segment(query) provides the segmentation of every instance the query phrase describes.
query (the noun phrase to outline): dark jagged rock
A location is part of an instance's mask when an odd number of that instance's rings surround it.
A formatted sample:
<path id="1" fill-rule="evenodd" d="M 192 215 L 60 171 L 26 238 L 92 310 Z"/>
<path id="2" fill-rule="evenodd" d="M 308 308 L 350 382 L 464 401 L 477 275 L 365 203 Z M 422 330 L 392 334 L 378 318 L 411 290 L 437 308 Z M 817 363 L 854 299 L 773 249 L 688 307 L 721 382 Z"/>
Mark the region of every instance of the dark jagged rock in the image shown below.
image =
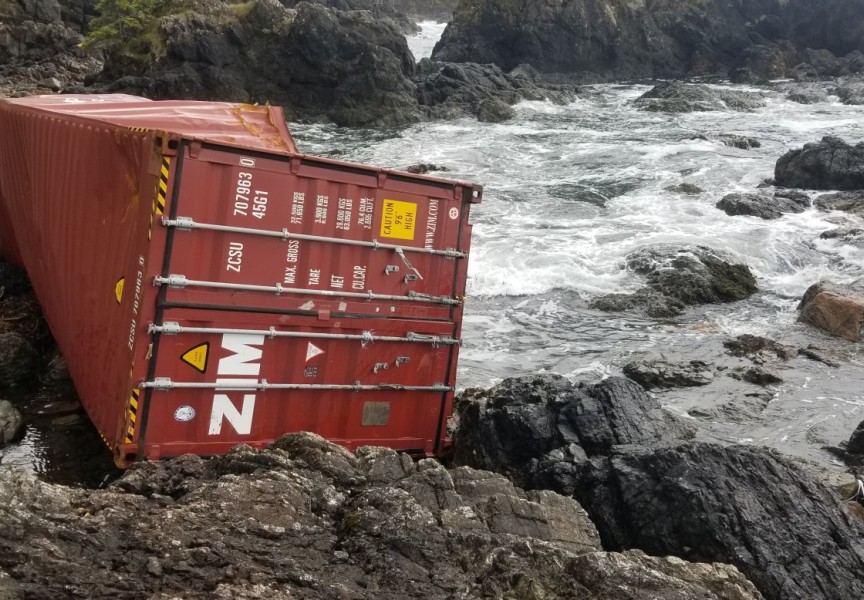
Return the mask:
<path id="1" fill-rule="evenodd" d="M 246 14 L 229 19 L 216 8 L 207 14 L 194 12 L 167 16 L 159 22 L 165 54 L 153 65 L 137 73 L 130 73 L 128 64 L 107 61 L 104 74 L 106 91 L 134 93 L 156 99 L 173 98 L 271 103 L 284 105 L 292 117 L 313 119 L 328 118 L 340 125 L 370 126 L 402 124 L 418 121 L 422 116 L 415 97 L 415 87 L 410 79 L 414 71 L 414 61 L 403 35 L 390 20 L 377 21 L 369 10 L 341 11 L 306 2 L 299 3 L 296 9 L 286 8 L 274 0 L 260 0 Z"/>
<path id="2" fill-rule="evenodd" d="M 864 217 L 864 190 L 860 191 L 844 192 L 824 195 L 817 198 L 814 203 L 819 209 L 828 211 L 837 210 L 847 212 L 859 216 Z"/>
<path id="3" fill-rule="evenodd" d="M 456 62 L 494 63 L 508 69 L 525 62 L 550 73 L 576 73 L 586 79 L 603 80 L 645 78 L 670 78 L 722 74 L 737 69 L 747 72 L 755 81 L 786 76 L 795 65 L 811 59 L 813 72 L 830 67 L 836 73 L 837 65 L 823 65 L 805 51 L 816 48 L 831 56 L 843 56 L 864 47 L 861 25 L 864 6 L 862 0 L 827 0 L 814 4 L 808 0 L 731 2 L 712 0 L 696 3 L 674 0 L 650 3 L 633 3 L 622 0 L 566 0 L 550 3 L 539 0 L 463 0 L 432 54 L 435 59 Z M 856 63 L 852 59 L 842 65 L 853 69 Z"/>
<path id="4" fill-rule="evenodd" d="M 822 239 L 838 239 L 847 242 L 860 244 L 864 239 L 864 228 L 854 227 L 842 227 L 823 232 L 818 236 Z"/>
<path id="5" fill-rule="evenodd" d="M 639 312 L 653 318 L 669 318 L 682 314 L 686 307 L 685 303 L 675 298 L 669 297 L 649 288 L 642 288 L 631 294 L 609 294 L 593 299 L 588 306 L 594 309 L 606 312 Z"/>
<path id="6" fill-rule="evenodd" d="M 36 381 L 39 365 L 39 357 L 37 352 L 28 340 L 17 332 L 0 333 L 0 388 L 11 388 L 28 382 L 32 383 Z"/>
<path id="7" fill-rule="evenodd" d="M 783 345 L 773 340 L 759 336 L 755 336 L 750 334 L 743 334 L 732 340 L 725 341 L 723 345 L 731 355 L 742 357 L 747 357 L 757 363 L 761 363 L 765 362 L 766 358 L 775 357 L 784 360 L 788 360 L 795 357 L 798 352 L 792 347 Z"/>
<path id="8" fill-rule="evenodd" d="M 405 171 L 415 174 L 427 174 L 431 172 L 442 171 L 448 171 L 449 169 L 443 166 L 433 164 L 429 163 L 419 163 L 417 164 L 411 165 L 405 168 Z"/>
<path id="9" fill-rule="evenodd" d="M 832 335 L 856 342 L 861 339 L 861 330 L 864 325 L 864 288 L 859 287 L 838 285 L 830 282 L 821 282 L 811 286 L 805 293 L 797 308 L 800 312 L 798 320 L 818 328 Z"/>
<path id="10" fill-rule="evenodd" d="M 782 383 L 782 379 L 773 373 L 760 366 L 752 366 L 750 367 L 743 367 L 734 369 L 728 372 L 728 375 L 733 378 L 749 382 L 760 386 L 764 386 Z"/>
<path id="11" fill-rule="evenodd" d="M 764 98 L 760 93 L 750 92 L 745 92 L 677 82 L 665 82 L 657 85 L 651 90 L 640 96 L 636 103 L 641 109 L 653 112 L 669 112 L 674 113 L 730 110 L 746 112 L 764 106 Z"/>
<path id="12" fill-rule="evenodd" d="M 851 435 L 847 443 L 846 448 L 847 452 L 854 454 L 864 454 L 864 421 L 861 421 Z"/>
<path id="13" fill-rule="evenodd" d="M 541 100 L 546 99 L 561 104 L 571 101 L 576 97 L 576 90 L 571 86 L 539 85 L 534 74 L 528 69 L 519 69 L 507 74 L 494 65 L 440 63 L 423 58 L 418 65 L 416 78 L 418 101 L 430 117 L 437 118 L 450 118 L 466 116 L 474 116 L 483 121 L 498 122 L 511 118 L 516 114 L 510 106 L 522 100 Z"/>
<path id="14" fill-rule="evenodd" d="M 834 368 L 839 367 L 838 363 L 828 358 L 822 350 L 816 346 L 812 344 L 805 348 L 799 348 L 799 354 L 817 362 L 820 362 Z"/>
<path id="15" fill-rule="evenodd" d="M 25 426 L 22 414 L 8 400 L 0 400 L 0 446 L 19 439 L 24 434 Z"/>
<path id="16" fill-rule="evenodd" d="M 709 248 L 701 247 L 682 248 L 673 246 L 662 245 L 637 251 L 626 258 L 626 267 L 646 278 L 647 288 L 630 295 L 618 294 L 603 296 L 592 301 L 590 307 L 605 311 L 626 310 L 641 310 L 652 317 L 665 317 L 679 315 L 685 306 L 709 303 L 731 302 L 746 298 L 757 290 L 755 278 L 747 265 L 732 263 L 730 258 Z"/>
<path id="17" fill-rule="evenodd" d="M 805 144 L 803 149 L 789 151 L 778 160 L 775 167 L 775 181 L 778 186 L 793 188 L 845 190 L 864 190 L 864 142 L 851 146 L 839 138 L 826 136 L 819 142 Z"/>
<path id="18" fill-rule="evenodd" d="M 572 461 L 586 460 L 589 455 L 604 454 L 614 446 L 622 444 L 641 444 L 690 439 L 694 434 L 693 428 L 665 411 L 635 382 L 622 378 L 610 378 L 596 385 L 576 387 L 559 375 L 538 375 L 508 379 L 490 390 L 463 396 L 458 403 L 459 426 L 454 437 L 454 461 L 458 464 L 476 465 L 505 474 L 519 485 L 531 485 L 539 461 L 547 454 L 565 449 L 573 452 Z"/>
<path id="19" fill-rule="evenodd" d="M 715 206 L 731 216 L 745 215 L 758 217 L 767 220 L 776 219 L 787 213 L 801 213 L 810 207 L 810 200 L 808 195 L 794 190 L 776 190 L 773 195 L 763 193 L 735 193 L 724 196 Z"/>
<path id="20" fill-rule="evenodd" d="M 628 268 L 637 273 L 645 276 L 649 287 L 667 296 L 678 299 L 688 305 L 737 301 L 748 297 L 757 290 L 755 278 L 748 267 L 742 264 L 733 264 L 730 258 L 712 249 L 700 246 L 688 248 L 682 248 L 671 246 L 658 246 L 639 251 L 628 256 L 626 260 Z"/>
<path id="21" fill-rule="evenodd" d="M 361 448 L 354 454 L 309 434 L 293 434 L 263 452 L 240 446 L 221 457 L 209 460 L 189 456 L 170 461 L 140 464 L 107 490 L 87 490 L 46 484 L 13 469 L 0 469 L 0 596 L 12 589 L 35 598 L 53 597 L 187 599 L 358 598 L 569 598 L 587 600 L 604 596 L 636 600 L 702 598 L 733 600 L 755 600 L 759 593 L 733 566 L 691 564 L 672 558 L 650 557 L 639 551 L 612 554 L 600 551 L 598 533 L 577 501 L 548 491 L 522 491 L 500 475 L 461 467 L 449 471 L 431 459 L 417 463 L 385 448 Z"/>
<path id="22" fill-rule="evenodd" d="M 844 104 L 851 105 L 864 105 L 864 82 L 859 81 L 840 84 L 834 90 L 834 94 L 836 94 Z"/>
<path id="23" fill-rule="evenodd" d="M 7 0 L 0 4 L 0 96 L 20 96 L 29 94 L 46 93 L 70 86 L 82 85 L 87 78 L 98 72 L 101 64 L 97 58 L 88 56 L 78 47 L 83 38 L 80 18 L 86 18 L 91 12 L 93 3 L 88 0 L 75 0 L 62 5 L 56 0 Z"/>
<path id="24" fill-rule="evenodd" d="M 734 134 L 720 134 L 720 140 L 727 146 L 744 150 L 748 150 L 761 147 L 761 143 L 756 139 Z"/>
<path id="25" fill-rule="evenodd" d="M 864 567 L 863 526 L 851 517 L 831 490 L 789 460 L 764 449 L 676 441 L 689 436 L 681 430 L 665 429 L 679 420 L 669 414 L 658 421 L 655 412 L 641 413 L 652 401 L 634 383 L 624 388 L 621 380 L 607 380 L 593 387 L 570 388 L 559 379 L 548 375 L 508 380 L 484 394 L 478 393 L 457 403 L 460 423 L 454 442 L 456 462 L 499 469 L 528 487 L 549 489 L 577 497 L 598 525 L 604 544 L 616 548 L 638 548 L 657 555 L 673 554 L 688 559 L 731 561 L 747 574 L 767 599 L 843 599 L 864 593 L 864 581 L 857 575 Z M 638 419 L 643 429 L 625 436 L 605 435 L 603 444 L 593 443 L 592 432 L 611 432 L 623 412 Z M 596 391 L 603 388 L 616 391 L 614 402 Z M 595 398 L 600 407 L 588 409 L 584 395 Z"/>
<path id="26" fill-rule="evenodd" d="M 692 195 L 700 194 L 704 192 L 704 190 L 698 186 L 694 184 L 687 183 L 683 183 L 673 186 L 669 186 L 663 189 L 671 192 Z"/>
<path id="27" fill-rule="evenodd" d="M 680 363 L 672 363 L 661 360 L 653 360 L 645 362 L 633 362 L 626 364 L 623 368 L 624 375 L 638 383 L 646 389 L 684 387 L 694 387 L 706 385 L 714 381 L 713 366 L 702 361 L 696 360 Z"/>
<path id="28" fill-rule="evenodd" d="M 747 574 L 767 599 L 842 599 L 864 594 L 864 581 L 858 575 L 864 566 L 861 543 L 864 528 L 847 512 L 833 492 L 786 459 L 760 449 L 737 446 L 727 447 L 693 443 L 672 448 L 624 450 L 591 463 L 574 492 L 595 520 L 608 547 L 639 547 L 650 553 L 673 554 L 692 560 L 729 560 Z"/>

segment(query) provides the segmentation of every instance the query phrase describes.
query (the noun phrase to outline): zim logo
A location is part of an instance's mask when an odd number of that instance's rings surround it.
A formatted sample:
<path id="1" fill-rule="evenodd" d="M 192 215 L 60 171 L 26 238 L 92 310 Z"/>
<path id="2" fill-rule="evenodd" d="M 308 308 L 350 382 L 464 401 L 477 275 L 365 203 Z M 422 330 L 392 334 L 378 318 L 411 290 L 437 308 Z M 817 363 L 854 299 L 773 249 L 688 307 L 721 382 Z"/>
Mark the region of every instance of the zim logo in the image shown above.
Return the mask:
<path id="1" fill-rule="evenodd" d="M 217 383 L 237 384 L 245 393 L 228 394 L 233 388 L 221 388 L 214 394 L 213 398 L 209 428 L 209 435 L 216 436 L 222 434 L 223 424 L 227 421 L 238 435 L 249 435 L 251 432 L 256 400 L 256 393 L 249 393 L 241 387 L 257 383 L 260 374 L 263 351 L 261 347 L 265 340 L 265 335 L 225 333 L 222 338 L 221 347 L 229 353 L 219 361 L 217 372 Z"/>

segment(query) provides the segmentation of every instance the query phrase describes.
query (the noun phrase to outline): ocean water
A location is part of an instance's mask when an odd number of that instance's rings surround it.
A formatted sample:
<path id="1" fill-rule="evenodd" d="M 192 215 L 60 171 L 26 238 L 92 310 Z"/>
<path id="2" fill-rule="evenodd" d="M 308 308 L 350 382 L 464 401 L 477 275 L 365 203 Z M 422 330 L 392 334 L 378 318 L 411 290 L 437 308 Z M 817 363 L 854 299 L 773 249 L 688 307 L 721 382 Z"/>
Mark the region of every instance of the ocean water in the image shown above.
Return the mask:
<path id="1" fill-rule="evenodd" d="M 400 130 L 352 130 L 323 125 L 297 125 L 292 129 L 302 151 L 394 168 L 422 162 L 447 167 L 436 175 L 479 182 L 485 186 L 483 203 L 472 210 L 473 238 L 458 384 L 460 388 L 491 385 L 506 377 L 544 371 L 560 373 L 576 381 L 594 381 L 620 373 L 624 363 L 646 355 L 723 362 L 722 341 L 744 333 L 761 335 L 798 347 L 814 344 L 839 360 L 837 369 L 801 358 L 775 367 L 784 382 L 768 388 L 718 385 L 657 394 L 661 402 L 685 416 L 694 408 L 708 410 L 751 393 L 771 397 L 766 407 L 751 414 L 700 419 L 705 439 L 768 445 L 830 467 L 838 464 L 822 447 L 844 441 L 864 415 L 864 356 L 859 345 L 831 338 L 797 323 L 796 305 L 809 285 L 823 279 L 848 283 L 864 275 L 864 249 L 818 235 L 854 218 L 844 214 L 810 210 L 771 221 L 726 214 L 714 206 L 727 193 L 752 191 L 773 173 L 776 160 L 786 152 L 831 134 L 854 144 L 864 139 L 864 106 L 845 106 L 835 98 L 812 106 L 789 102 L 780 92 L 734 85 L 718 86 L 764 93 L 767 105 L 751 113 L 725 111 L 679 114 L 641 112 L 633 102 L 651 86 L 610 84 L 589 87 L 576 101 L 562 107 L 548 102 L 524 102 L 516 106 L 516 119 L 495 125 L 470 119 L 420 124 Z M 589 310 L 586 303 L 602 294 L 633 291 L 642 285 L 641 278 L 623 267 L 626 255 L 656 244 L 705 245 L 725 252 L 753 270 L 760 290 L 747 301 L 693 308 L 680 318 L 663 321 Z M 424 31 L 409 41 L 416 56 L 428 55 L 443 26 L 423 23 Z M 744 151 L 723 144 L 722 133 L 757 138 L 762 147 Z M 695 184 L 704 192 L 690 196 L 665 189 L 683 183 Z"/>

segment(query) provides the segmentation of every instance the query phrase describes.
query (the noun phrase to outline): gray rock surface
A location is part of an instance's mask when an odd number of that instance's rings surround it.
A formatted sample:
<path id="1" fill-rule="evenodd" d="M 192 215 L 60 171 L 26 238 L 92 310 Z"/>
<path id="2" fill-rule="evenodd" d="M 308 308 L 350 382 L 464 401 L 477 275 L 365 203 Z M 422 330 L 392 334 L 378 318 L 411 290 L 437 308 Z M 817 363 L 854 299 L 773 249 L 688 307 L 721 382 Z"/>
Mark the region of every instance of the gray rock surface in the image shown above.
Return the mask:
<path id="1" fill-rule="evenodd" d="M 525 62 L 550 73 L 573 73 L 588 79 L 676 78 L 684 76 L 725 75 L 731 70 L 744 69 L 756 80 L 785 76 L 800 63 L 808 62 L 810 73 L 836 74 L 857 66 L 855 60 L 839 61 L 836 57 L 864 49 L 861 24 L 864 17 L 864 3 L 860 0 L 824 0 L 814 4 L 810 0 L 727 2 L 722 0 L 641 2 L 621 0 L 562 0 L 554 3 L 541 0 L 463 0 L 432 54 L 437 61 L 495 63 L 507 70 Z M 831 63 L 806 49 L 815 49 L 834 59 Z"/>
<path id="2" fill-rule="evenodd" d="M 824 136 L 820 142 L 808 143 L 802 149 L 789 151 L 778 160 L 775 166 L 775 181 L 777 186 L 796 188 L 828 190 L 864 190 L 864 141 L 853 146 L 836 137 Z"/>
<path id="3" fill-rule="evenodd" d="M 767 220 L 780 218 L 783 214 L 804 212 L 810 205 L 810 200 L 807 194 L 793 190 L 776 190 L 772 196 L 766 193 L 736 193 L 725 195 L 715 206 L 731 216 L 743 215 L 754 216 Z"/>
<path id="4" fill-rule="evenodd" d="M 864 217 L 864 190 L 860 191 L 853 191 L 822 195 L 815 199 L 814 204 L 819 209 L 828 211 L 837 210 L 850 213 L 860 217 Z"/>
<path id="5" fill-rule="evenodd" d="M 646 389 L 681 387 L 696 387 L 710 384 L 714 380 L 713 365 L 697 360 L 679 363 L 673 363 L 661 360 L 630 362 L 623 367 L 623 373 Z"/>
<path id="6" fill-rule="evenodd" d="M 745 572 L 767 599 L 844 599 L 864 594 L 864 579 L 858 576 L 864 566 L 864 529 L 829 488 L 786 458 L 765 449 L 736 446 L 725 448 L 718 445 L 684 441 L 693 434 L 691 427 L 664 411 L 636 385 L 613 377 L 595 386 L 572 386 L 559 378 L 546 375 L 508 380 L 487 392 L 465 396 L 457 405 L 460 424 L 454 441 L 456 462 L 499 470 L 527 487 L 554 490 L 577 498 L 598 526 L 605 548 L 638 548 L 655 555 L 674 555 L 690 560 L 731 562 Z"/>
<path id="7" fill-rule="evenodd" d="M 666 112 L 673 113 L 696 112 L 731 110 L 745 112 L 754 110 L 764 105 L 764 98 L 760 93 L 739 91 L 678 82 L 665 82 L 657 85 L 637 99 L 636 104 L 643 110 L 654 112 Z"/>
<path id="8" fill-rule="evenodd" d="M 687 305 L 730 302 L 746 298 L 757 290 L 755 278 L 747 265 L 734 263 L 732 258 L 721 252 L 705 247 L 683 247 L 660 245 L 635 252 L 626 258 L 626 268 L 646 278 L 646 287 L 633 294 L 611 294 L 594 299 L 589 306 L 604 311 L 636 310 L 656 318 L 670 317 L 680 314 Z"/>
<path id="9" fill-rule="evenodd" d="M 549 491 L 522 491 L 500 475 L 461 467 L 449 471 L 430 459 L 418 463 L 385 448 L 362 448 L 352 453 L 309 434 L 295 434 L 278 440 L 270 450 L 258 451 L 241 446 L 211 461 L 188 455 L 172 461 L 140 464 L 106 490 L 87 490 L 46 484 L 12 469 L 0 467 L 0 567 L 10 578 L 0 581 L 0 590 L 17 588 L 27 597 L 236 599 L 309 598 L 540 598 L 717 599 L 740 600 L 760 598 L 756 589 L 732 566 L 716 564 L 691 564 L 672 558 L 650 557 L 641 552 L 602 553 L 596 529 L 576 501 Z"/>

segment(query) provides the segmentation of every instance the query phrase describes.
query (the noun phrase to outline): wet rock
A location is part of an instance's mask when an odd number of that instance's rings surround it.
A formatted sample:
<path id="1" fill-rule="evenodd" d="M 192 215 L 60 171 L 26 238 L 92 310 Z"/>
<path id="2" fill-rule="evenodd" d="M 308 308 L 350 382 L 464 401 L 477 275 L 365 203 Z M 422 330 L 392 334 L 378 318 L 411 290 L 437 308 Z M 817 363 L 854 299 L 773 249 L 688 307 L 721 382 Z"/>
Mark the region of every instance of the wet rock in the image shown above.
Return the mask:
<path id="1" fill-rule="evenodd" d="M 0 400 L 0 446 L 20 439 L 23 435 L 25 428 L 23 417 L 20 412 L 9 402 L 5 400 Z"/>
<path id="2" fill-rule="evenodd" d="M 755 278 L 746 265 L 732 263 L 730 258 L 717 251 L 702 246 L 686 248 L 667 246 L 658 246 L 639 251 L 628 256 L 626 260 L 628 268 L 637 273 L 646 277 L 648 286 L 662 294 L 679 300 L 688 305 L 734 301 L 746 298 L 756 291 Z"/>
<path id="3" fill-rule="evenodd" d="M 500 100 L 496 99 L 488 99 L 481 102 L 478 108 L 478 112 L 477 117 L 479 121 L 491 122 L 495 123 L 505 121 L 515 117 L 516 113 L 512 107 Z"/>
<path id="4" fill-rule="evenodd" d="M 854 227 L 842 227 L 827 231 L 820 234 L 820 239 L 837 239 L 845 242 L 861 244 L 864 240 L 864 228 Z"/>
<path id="5" fill-rule="evenodd" d="M 828 100 L 827 94 L 821 90 L 802 90 L 787 94 L 786 99 L 799 104 L 805 104 L 807 105 L 820 103 Z"/>
<path id="6" fill-rule="evenodd" d="M 523 100 L 549 100 L 558 104 L 572 101 L 576 95 L 576 89 L 572 86 L 544 84 L 539 83 L 535 73 L 529 69 L 517 69 L 507 74 L 495 65 L 461 64 L 436 62 L 424 58 L 418 64 L 415 79 L 417 86 L 417 99 L 428 115 L 433 118 L 450 118 L 473 116 L 482 121 L 497 122 L 512 118 L 516 112 L 509 106 Z"/>
<path id="7" fill-rule="evenodd" d="M 704 192 L 704 190 L 698 186 L 690 183 L 684 183 L 673 186 L 669 186 L 663 189 L 675 193 L 679 193 L 692 195 L 699 194 Z"/>
<path id="8" fill-rule="evenodd" d="M 846 446 L 846 450 L 850 453 L 864 455 L 864 421 L 861 421 L 851 435 Z"/>
<path id="9" fill-rule="evenodd" d="M 405 168 L 405 171 L 415 174 L 427 174 L 431 172 L 440 171 L 446 171 L 450 170 L 446 167 L 429 163 L 420 163 L 412 165 Z"/>
<path id="10" fill-rule="evenodd" d="M 666 112 L 675 113 L 731 110 L 746 112 L 764 106 L 764 97 L 758 93 L 736 91 L 699 85 L 676 82 L 665 82 L 657 85 L 651 90 L 642 95 L 635 103 L 642 109 L 653 112 Z"/>
<path id="11" fill-rule="evenodd" d="M 851 82 L 840 85 L 834 89 L 834 94 L 840 98 L 841 102 L 847 105 L 864 105 L 864 82 L 859 81 L 855 82 Z"/>
<path id="12" fill-rule="evenodd" d="M 598 526 L 604 546 L 619 549 L 638 548 L 654 555 L 674 555 L 689 560 L 730 562 L 746 573 L 767 599 L 840 599 L 864 593 L 864 580 L 857 576 L 864 565 L 860 542 L 864 527 L 852 518 L 831 490 L 792 462 L 766 449 L 680 441 L 692 435 L 692 427 L 653 404 L 654 410 L 643 411 L 654 402 L 632 383 L 612 378 L 596 386 L 568 387 L 561 379 L 546 375 L 509 380 L 485 393 L 477 393 L 457 404 L 460 424 L 454 439 L 456 462 L 498 469 L 527 487 L 553 490 L 577 498 Z M 626 429 L 627 435 L 616 435 L 622 414 L 639 429 Z M 614 392 L 615 401 L 610 401 L 607 393 Z M 594 406 L 584 396 L 597 400 Z"/>
<path id="13" fill-rule="evenodd" d="M 732 147 L 744 150 L 747 150 L 761 147 L 761 142 L 755 139 L 744 136 L 732 134 L 721 134 L 720 139 L 726 146 Z"/>
<path id="14" fill-rule="evenodd" d="M 709 303 L 730 302 L 746 298 L 756 291 L 755 278 L 747 265 L 733 263 L 731 258 L 710 248 L 698 246 L 684 248 L 666 245 L 643 249 L 626 257 L 626 268 L 645 277 L 647 288 L 630 295 L 616 294 L 600 297 L 590 303 L 590 307 L 602 310 L 640 310 L 653 317 L 665 317 L 679 315 L 685 306 Z"/>
<path id="15" fill-rule="evenodd" d="M 758 363 L 764 363 L 768 357 L 774 357 L 779 358 L 785 361 L 795 357 L 798 351 L 792 347 L 783 345 L 773 340 L 764 337 L 748 334 L 738 335 L 735 339 L 723 342 L 723 345 L 731 355 L 741 357 L 747 357 Z"/>
<path id="16" fill-rule="evenodd" d="M 662 360 L 654 360 L 645 362 L 633 362 L 626 364 L 623 368 L 624 375 L 638 383 L 646 389 L 659 388 L 694 387 L 706 385 L 714 380 L 713 366 L 702 361 L 694 360 L 682 363 L 672 363 Z"/>
<path id="17" fill-rule="evenodd" d="M 7 388 L 26 383 L 35 383 L 38 376 L 39 360 L 38 354 L 28 340 L 18 333 L 14 332 L 0 333 L 0 388 Z"/>
<path id="18" fill-rule="evenodd" d="M 449 471 L 432 459 L 415 464 L 389 450 L 368 447 L 353 454 L 309 434 L 297 434 L 280 439 L 274 447 L 263 452 L 241 446 L 211 461 L 192 456 L 137 466 L 108 490 L 88 490 L 47 484 L 19 471 L 0 468 L 0 568 L 8 573 L 8 580 L 34 597 L 75 596 L 91 598 L 187 598 L 266 599 L 286 597 L 317 598 L 555 598 L 594 598 L 607 594 L 640 600 L 693 598 L 756 599 L 759 593 L 733 566 L 714 564 L 696 564 L 634 552 L 611 555 L 600 550 L 598 533 L 577 501 L 548 491 L 522 491 L 500 475 L 462 467 Z"/>
<path id="19" fill-rule="evenodd" d="M 801 213 L 810 207 L 810 199 L 806 194 L 792 190 L 776 190 L 773 195 L 762 193 L 736 193 L 725 195 L 715 206 L 731 216 L 745 215 L 758 217 L 767 220 L 779 218 L 784 214 L 791 213 Z"/>
<path id="20" fill-rule="evenodd" d="M 685 303 L 677 299 L 659 293 L 649 288 L 643 288 L 631 294 L 609 294 L 593 299 L 588 306 L 594 309 L 606 312 L 639 312 L 653 318 L 669 318 L 682 314 L 686 307 Z"/>
<path id="21" fill-rule="evenodd" d="M 726 448 L 709 444 L 692 443 L 654 450 L 622 450 L 607 458 L 590 462 L 591 472 L 583 475 L 575 492 L 594 520 L 607 547 L 640 548 L 652 554 L 673 554 L 686 559 L 725 561 L 734 564 L 754 582 L 766 599 L 836 599 L 854 597 L 864 592 L 864 582 L 856 575 L 864 565 L 859 545 L 864 528 L 852 518 L 831 490 L 788 460 L 760 449 L 736 446 Z"/>
<path id="22" fill-rule="evenodd" d="M 458 2 L 455 0 L 393 0 L 393 4 L 395 9 L 413 19 L 418 21 L 423 20 L 431 20 L 443 23 L 450 21 L 455 7 Z"/>
<path id="23" fill-rule="evenodd" d="M 610 378 L 596 385 L 576 387 L 559 375 L 539 375 L 508 379 L 490 390 L 461 398 L 457 406 L 460 424 L 454 437 L 454 462 L 503 473 L 520 485 L 531 485 L 539 461 L 549 453 L 565 450 L 571 462 L 578 462 L 594 454 L 602 454 L 618 444 L 644 444 L 665 441 L 690 439 L 694 434 L 692 427 L 667 412 L 636 383 L 625 378 Z"/>
<path id="24" fill-rule="evenodd" d="M 778 186 L 793 188 L 842 190 L 857 190 L 864 189 L 864 142 L 851 146 L 839 138 L 826 136 L 820 142 L 808 143 L 802 149 L 789 151 L 778 160 L 775 166 L 775 181 Z"/>
<path id="25" fill-rule="evenodd" d="M 735 77 L 729 77 L 733 83 L 756 83 L 785 77 L 788 69 L 787 58 L 795 54 L 794 49 L 789 49 L 785 52 L 782 48 L 774 44 L 758 44 L 746 48 L 738 60 L 739 68 L 747 74 L 747 78 Z M 735 75 L 734 71 L 729 75 Z"/>
<path id="26" fill-rule="evenodd" d="M 799 353 L 809 359 L 825 364 L 830 367 L 839 367 L 839 364 L 827 357 L 821 349 L 811 344 L 808 347 L 799 349 Z"/>
<path id="27" fill-rule="evenodd" d="M 818 328 L 832 335 L 855 342 L 860 341 L 862 324 L 864 324 L 864 288 L 840 285 L 829 282 L 821 282 L 811 286 L 805 293 L 797 308 L 800 312 L 798 320 Z"/>
<path id="28" fill-rule="evenodd" d="M 857 216 L 864 217 L 864 191 L 852 191 L 848 192 L 841 192 L 820 196 L 813 202 L 819 209 L 828 211 L 835 210 L 847 212 Z"/>
<path id="29" fill-rule="evenodd" d="M 782 383 L 782 379 L 773 373 L 760 366 L 750 366 L 737 368 L 729 371 L 728 374 L 731 378 L 742 380 L 756 385 L 765 386 L 775 384 Z"/>

